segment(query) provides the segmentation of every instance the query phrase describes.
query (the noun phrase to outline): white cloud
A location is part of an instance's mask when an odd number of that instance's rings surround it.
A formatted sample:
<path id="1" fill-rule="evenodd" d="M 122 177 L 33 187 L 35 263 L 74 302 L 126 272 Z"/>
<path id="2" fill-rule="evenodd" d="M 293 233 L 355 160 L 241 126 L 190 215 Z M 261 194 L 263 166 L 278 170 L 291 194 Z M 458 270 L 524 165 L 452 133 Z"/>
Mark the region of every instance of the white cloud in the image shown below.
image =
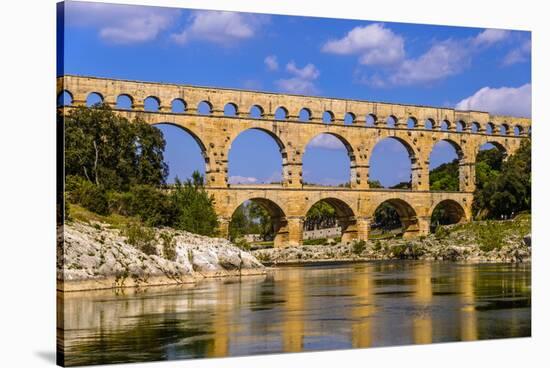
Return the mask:
<path id="1" fill-rule="evenodd" d="M 374 87 L 385 87 L 399 85 L 411 85 L 432 83 L 460 73 L 470 66 L 472 57 L 486 48 L 500 42 L 507 40 L 511 35 L 511 31 L 492 29 L 487 29 L 481 32 L 474 37 L 458 39 L 449 39 L 432 44 L 428 50 L 415 58 L 405 58 L 404 39 L 379 23 L 367 26 L 354 28 L 342 39 L 329 41 L 323 45 L 322 51 L 343 55 L 356 54 L 360 55 L 359 62 L 364 65 L 384 65 L 386 69 L 366 72 L 361 70 L 356 71 L 354 75 L 356 82 Z M 525 58 L 525 54 L 518 52 L 510 55 L 507 62 L 512 63 Z"/>
<path id="2" fill-rule="evenodd" d="M 446 40 L 435 44 L 425 53 L 415 59 L 408 59 L 404 61 L 390 78 L 391 84 L 407 85 L 430 82 L 433 82 L 459 73 L 470 64 L 470 60 L 471 54 L 463 42 L 452 40 Z"/>
<path id="3" fill-rule="evenodd" d="M 463 110 L 474 110 L 487 111 L 493 114 L 509 115 L 527 117 L 531 117 L 531 84 L 529 83 L 516 88 L 510 87 L 495 88 L 485 87 L 479 90 L 471 96 L 464 99 L 456 105 L 456 109 Z"/>
<path id="4" fill-rule="evenodd" d="M 286 65 L 286 70 L 290 73 L 301 79 L 309 80 L 313 80 L 318 78 L 320 74 L 319 70 L 313 64 L 309 63 L 301 69 L 297 67 L 293 60 Z"/>
<path id="5" fill-rule="evenodd" d="M 267 17 L 262 15 L 257 15 L 242 13 L 222 11 L 195 11 L 191 14 L 188 26 L 179 33 L 172 34 L 172 39 L 179 44 L 185 44 L 192 40 L 202 40 L 228 46 L 236 42 L 254 37 L 260 26 L 267 21 Z"/>
<path id="6" fill-rule="evenodd" d="M 519 47 L 512 50 L 508 52 L 503 61 L 503 65 L 512 65 L 518 63 L 525 62 L 529 60 L 531 55 L 531 41 L 530 39 L 523 42 Z"/>
<path id="7" fill-rule="evenodd" d="M 278 58 L 274 55 L 268 55 L 264 60 L 264 62 L 268 70 L 273 71 L 274 71 L 278 70 L 279 66 L 277 59 Z"/>
<path id="8" fill-rule="evenodd" d="M 258 179 L 254 177 L 234 176 L 230 176 L 228 180 L 229 184 L 253 184 L 258 182 Z"/>
<path id="9" fill-rule="evenodd" d="M 282 91 L 291 93 L 302 94 L 318 94 L 318 89 L 314 82 L 320 75 L 320 71 L 313 64 L 309 63 L 302 68 L 298 68 L 295 63 L 292 61 L 286 65 L 286 69 L 293 77 L 285 79 L 278 79 L 275 83 Z"/>
<path id="10" fill-rule="evenodd" d="M 403 38 L 381 24 L 377 23 L 361 27 L 357 26 L 350 31 L 341 39 L 327 41 L 322 47 L 322 52 L 344 55 L 350 55 L 355 54 L 360 55 L 359 62 L 365 65 L 388 65 L 397 63 L 403 59 L 405 55 Z"/>
<path id="11" fill-rule="evenodd" d="M 344 144 L 337 138 L 332 135 L 328 134 L 320 134 L 312 139 L 307 146 L 335 150 L 346 150 Z"/>
<path id="12" fill-rule="evenodd" d="M 66 2 L 66 16 L 65 20 L 69 25 L 87 27 L 98 27 L 100 38 L 107 42 L 115 44 L 132 44 L 150 41 L 156 39 L 160 32 L 168 28 L 174 21 L 181 12 L 176 9 L 149 7 L 81 2 Z"/>
<path id="13" fill-rule="evenodd" d="M 473 44 L 477 46 L 491 45 L 498 42 L 502 41 L 508 38 L 511 33 L 510 31 L 497 29 L 486 29 L 477 35 L 473 40 Z"/>

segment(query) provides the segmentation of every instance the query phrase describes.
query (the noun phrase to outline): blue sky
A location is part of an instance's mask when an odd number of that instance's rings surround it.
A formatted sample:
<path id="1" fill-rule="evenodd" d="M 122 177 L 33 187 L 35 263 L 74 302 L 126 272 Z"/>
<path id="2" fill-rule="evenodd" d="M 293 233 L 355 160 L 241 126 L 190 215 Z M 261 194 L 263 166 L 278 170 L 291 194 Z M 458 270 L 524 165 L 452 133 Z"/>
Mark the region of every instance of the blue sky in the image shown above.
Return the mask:
<path id="1" fill-rule="evenodd" d="M 65 9 L 65 49 L 58 73 L 250 89 L 402 103 L 453 107 L 488 111 L 492 113 L 530 116 L 531 94 L 531 38 L 528 32 L 320 18 L 283 16 L 90 3 L 68 2 Z M 281 180 L 281 159 L 275 142 L 262 132 L 248 131 L 236 138 L 229 156 L 229 175 L 232 182 L 267 182 Z M 349 161 L 344 147 L 333 140 L 321 137 L 309 144 L 304 155 L 304 180 L 320 184 L 337 184 L 349 181 Z M 205 170 L 197 144 L 181 130 L 168 126 L 160 126 L 167 140 L 166 159 L 170 167 L 170 179 L 188 177 L 194 169 Z M 410 165 L 404 148 L 397 141 L 387 140 L 379 143 L 372 154 L 370 176 L 388 186 L 410 179 Z M 449 145 L 440 143 L 431 155 L 430 166 L 435 167 L 457 156 Z"/>

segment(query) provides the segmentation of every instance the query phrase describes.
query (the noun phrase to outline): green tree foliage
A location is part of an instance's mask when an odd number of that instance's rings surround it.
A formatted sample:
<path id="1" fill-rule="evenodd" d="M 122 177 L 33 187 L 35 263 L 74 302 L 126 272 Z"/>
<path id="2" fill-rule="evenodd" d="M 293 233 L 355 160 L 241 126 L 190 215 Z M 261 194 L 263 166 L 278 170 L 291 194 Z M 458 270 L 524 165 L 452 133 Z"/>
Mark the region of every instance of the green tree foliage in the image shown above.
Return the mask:
<path id="1" fill-rule="evenodd" d="M 272 240 L 274 237 L 274 227 L 271 215 L 269 213 L 263 206 L 253 201 L 247 201 L 237 208 L 232 217 L 229 227 L 230 240 L 236 240 L 246 234 L 258 234 L 264 240 Z"/>
<path id="2" fill-rule="evenodd" d="M 374 214 L 374 222 L 372 225 L 373 228 L 380 228 L 384 230 L 390 230 L 398 228 L 402 226 L 401 222 L 400 217 L 396 209 L 391 205 L 385 202 L 377 208 Z"/>
<path id="3" fill-rule="evenodd" d="M 217 215 L 214 210 L 213 202 L 213 198 L 209 196 L 204 187 L 204 178 L 196 171 L 192 174 L 192 179 L 189 179 L 182 185 L 180 181 L 176 179 L 176 184 L 171 192 L 170 199 L 173 215 L 172 214 L 173 221 L 172 226 L 179 229 L 203 235 L 214 236 L 218 225 Z"/>
<path id="4" fill-rule="evenodd" d="M 93 108 L 80 107 L 72 110 L 64 117 L 58 112 L 58 124 L 64 124 L 65 130 L 65 171 L 66 175 L 80 176 L 107 190 L 127 191 L 131 185 L 142 184 L 157 186 L 163 184 L 168 173 L 168 169 L 163 160 L 163 151 L 165 147 L 165 141 L 161 131 L 149 125 L 139 118 L 130 121 L 123 117 L 117 115 L 106 105 L 98 105 Z"/>
<path id="5" fill-rule="evenodd" d="M 304 224 L 304 229 L 309 230 L 327 228 L 331 228 L 337 226 L 337 215 L 335 209 L 329 204 L 323 201 L 319 201 L 312 206 L 306 214 L 306 218 Z"/>
<path id="6" fill-rule="evenodd" d="M 430 190 L 445 191 L 459 191 L 459 163 L 457 158 L 451 162 L 442 164 L 436 168 L 430 171 L 429 177 L 430 183 Z"/>
<path id="7" fill-rule="evenodd" d="M 213 204 L 213 198 L 208 195 L 204 187 L 204 179 L 197 171 L 183 184 L 178 180 L 172 190 L 167 191 L 163 186 L 168 172 L 167 166 L 163 160 L 165 141 L 161 131 L 147 124 L 139 118 L 130 121 L 113 113 L 108 106 L 98 105 L 92 108 L 78 108 L 70 111 L 67 117 L 58 113 L 58 123 L 65 125 L 65 150 L 66 196 L 69 202 L 78 203 L 89 210 L 102 215 L 114 213 L 139 219 L 141 223 L 150 226 L 168 226 L 187 231 L 204 235 L 215 235 L 218 223 Z"/>
<path id="8" fill-rule="evenodd" d="M 485 151 L 480 153 L 476 167 L 477 180 L 474 201 L 474 209 L 478 218 L 507 218 L 521 211 L 530 211 L 531 205 L 531 140 L 523 140 L 520 147 L 516 153 L 503 162 L 501 153 Z"/>

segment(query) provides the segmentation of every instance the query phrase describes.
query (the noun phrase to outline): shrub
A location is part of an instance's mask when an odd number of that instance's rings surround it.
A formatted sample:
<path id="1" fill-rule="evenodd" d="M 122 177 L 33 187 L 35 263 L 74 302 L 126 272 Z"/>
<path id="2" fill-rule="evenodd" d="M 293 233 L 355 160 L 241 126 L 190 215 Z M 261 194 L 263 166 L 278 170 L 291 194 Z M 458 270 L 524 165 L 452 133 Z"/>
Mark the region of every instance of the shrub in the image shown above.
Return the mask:
<path id="1" fill-rule="evenodd" d="M 327 238 L 319 238 L 315 239 L 308 239 L 303 241 L 303 244 L 306 245 L 325 245 L 328 243 Z"/>
<path id="2" fill-rule="evenodd" d="M 354 254 L 359 255 L 366 249 L 366 243 L 364 240 L 360 240 L 358 241 L 354 241 L 352 245 L 352 250 Z"/>
<path id="3" fill-rule="evenodd" d="M 109 214 L 109 209 L 107 197 L 107 194 L 104 188 L 93 183 L 86 179 L 75 176 L 68 176 L 66 179 L 66 190 L 69 201 L 79 204 L 91 211 L 103 215 Z"/>
<path id="4" fill-rule="evenodd" d="M 440 226 L 438 226 L 435 232 L 435 235 L 436 239 L 440 240 L 447 237 L 450 233 L 450 231 L 448 228 Z"/>
<path id="5" fill-rule="evenodd" d="M 243 238 L 239 238 L 234 241 L 234 245 L 240 249 L 242 250 L 249 251 L 250 249 L 250 244 Z"/>
<path id="6" fill-rule="evenodd" d="M 108 193 L 108 197 L 109 207 L 111 211 L 126 216 L 137 216 L 145 223 L 150 226 L 170 225 L 171 211 L 167 195 L 160 190 L 149 185 L 132 185 L 128 192 L 121 193 L 112 191 Z"/>
<path id="7" fill-rule="evenodd" d="M 164 232 L 160 234 L 160 235 L 162 242 L 163 257 L 168 260 L 175 261 L 177 256 L 176 249 L 176 243 L 173 235 L 169 233 Z"/>
<path id="8" fill-rule="evenodd" d="M 155 233 L 153 229 L 143 226 L 137 223 L 129 223 L 125 229 L 124 234 L 127 238 L 128 243 L 134 246 L 140 250 L 144 253 L 148 255 L 152 255 L 157 253 L 156 248 L 153 243 L 155 239 Z"/>

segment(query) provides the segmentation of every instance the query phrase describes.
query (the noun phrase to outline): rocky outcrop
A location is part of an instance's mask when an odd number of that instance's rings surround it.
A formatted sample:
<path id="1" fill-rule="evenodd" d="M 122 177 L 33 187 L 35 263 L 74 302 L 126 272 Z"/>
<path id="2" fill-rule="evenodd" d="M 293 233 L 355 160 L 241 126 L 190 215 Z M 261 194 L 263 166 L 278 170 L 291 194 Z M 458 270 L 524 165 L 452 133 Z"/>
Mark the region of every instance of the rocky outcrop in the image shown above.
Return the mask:
<path id="1" fill-rule="evenodd" d="M 252 254 L 265 264 L 306 263 L 317 262 L 405 259 L 466 262 L 475 263 L 519 263 L 531 261 L 530 236 L 522 237 L 517 223 L 510 222 L 510 229 L 500 222 L 497 226 L 504 228 L 498 235 L 500 239 L 497 245 L 490 249 L 480 238 L 490 237 L 489 226 L 483 223 L 444 227 L 440 233 L 409 240 L 396 238 L 385 240 L 370 240 L 366 242 L 355 242 L 344 244 L 315 245 L 295 247 L 254 250 Z"/>
<path id="2" fill-rule="evenodd" d="M 65 225 L 60 235 L 62 241 L 58 242 L 57 276 L 59 290 L 75 290 L 135 286 L 172 284 L 193 282 L 199 279 L 207 277 L 251 275 L 265 273 L 265 267 L 251 254 L 238 248 L 225 239 L 207 237 L 170 229 L 152 229 L 150 245 L 146 253 L 138 246 L 129 244 L 128 239 L 121 231 L 102 223 L 89 224 L 76 221 Z"/>

